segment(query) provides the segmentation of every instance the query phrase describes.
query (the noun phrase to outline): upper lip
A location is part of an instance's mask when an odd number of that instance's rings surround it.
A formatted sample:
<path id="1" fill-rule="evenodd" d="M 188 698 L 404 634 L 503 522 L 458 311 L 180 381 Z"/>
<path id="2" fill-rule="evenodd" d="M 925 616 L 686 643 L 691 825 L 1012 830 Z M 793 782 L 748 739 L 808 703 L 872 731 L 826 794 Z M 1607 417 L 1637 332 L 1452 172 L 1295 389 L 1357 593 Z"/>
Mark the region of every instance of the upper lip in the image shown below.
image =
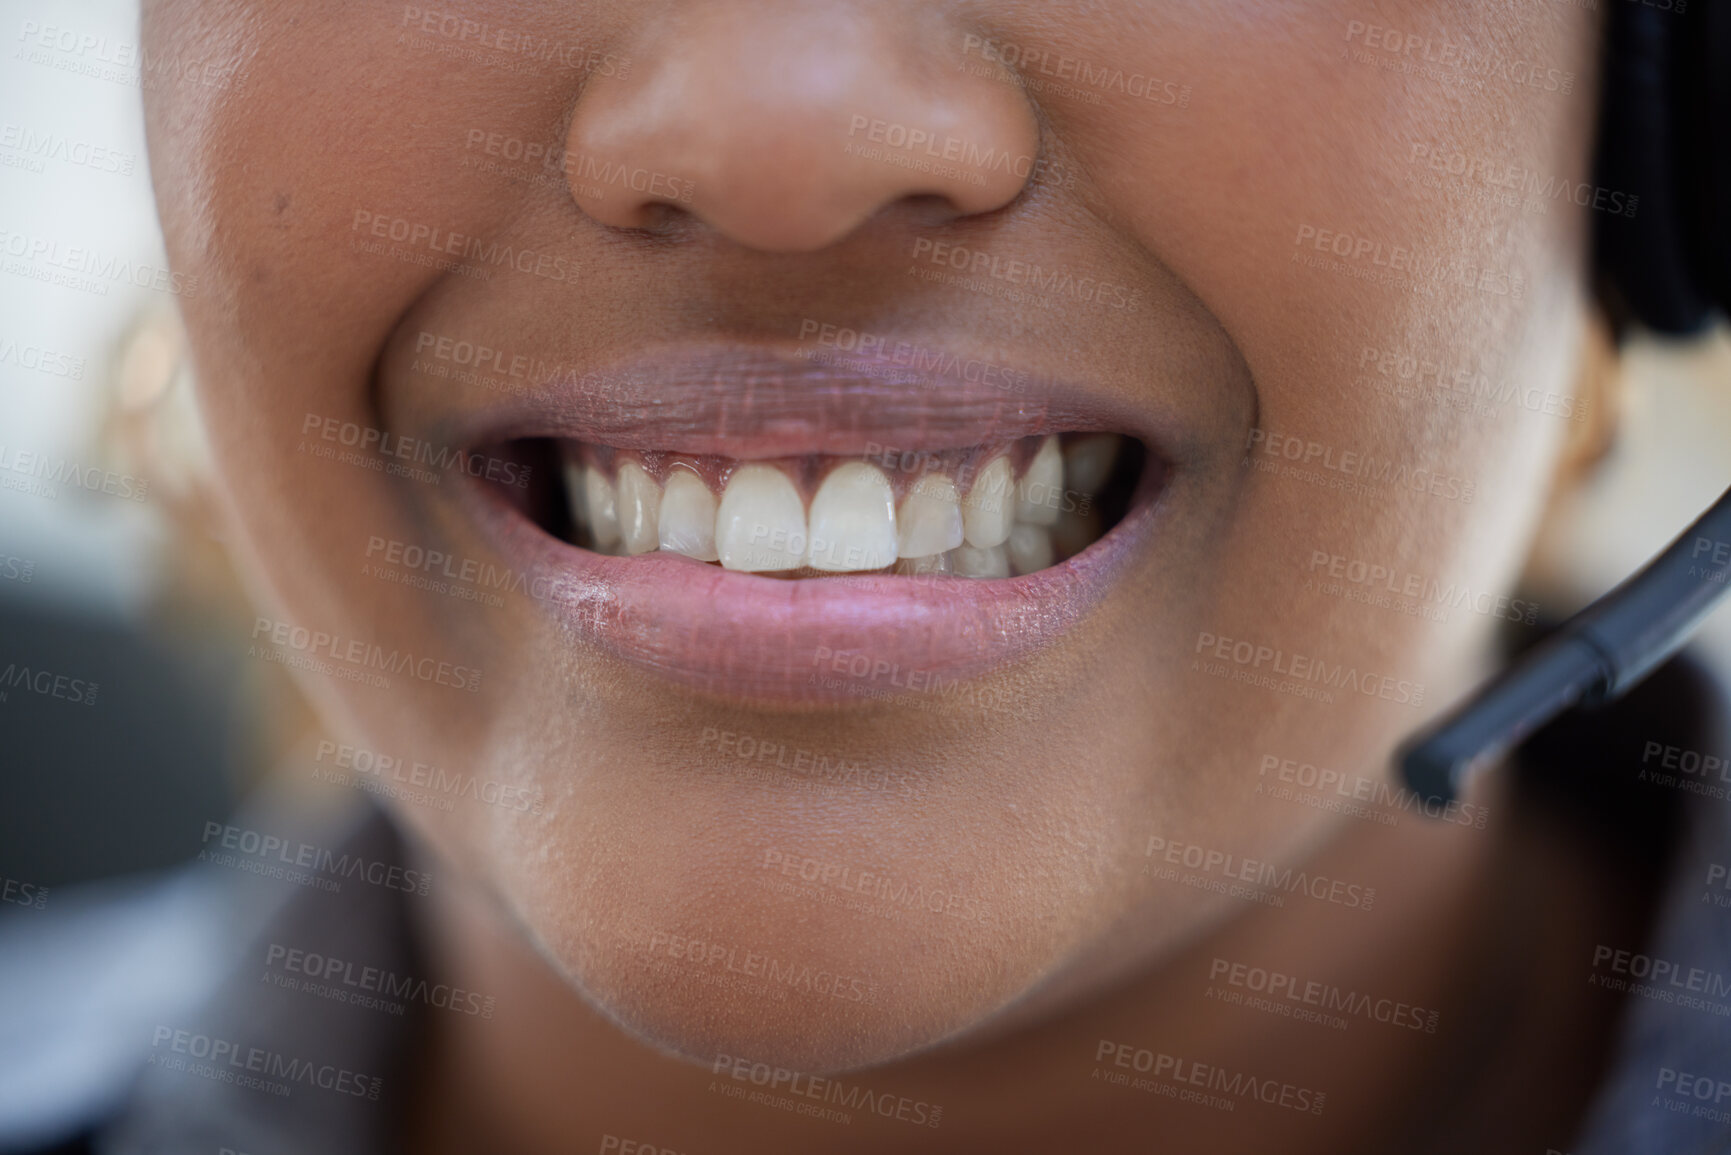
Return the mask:
<path id="1" fill-rule="evenodd" d="M 1158 458 L 1165 423 L 1079 386 L 1004 369 L 1002 363 L 961 352 L 922 349 L 920 359 L 904 364 L 799 346 L 710 342 L 676 345 L 545 381 L 533 393 L 492 404 L 449 431 L 455 443 L 475 445 L 526 437 L 562 437 L 625 449 L 753 459 L 807 455 L 860 455 L 884 449 L 931 450 L 994 443 L 1061 431 L 1115 431 L 1139 437 Z"/>

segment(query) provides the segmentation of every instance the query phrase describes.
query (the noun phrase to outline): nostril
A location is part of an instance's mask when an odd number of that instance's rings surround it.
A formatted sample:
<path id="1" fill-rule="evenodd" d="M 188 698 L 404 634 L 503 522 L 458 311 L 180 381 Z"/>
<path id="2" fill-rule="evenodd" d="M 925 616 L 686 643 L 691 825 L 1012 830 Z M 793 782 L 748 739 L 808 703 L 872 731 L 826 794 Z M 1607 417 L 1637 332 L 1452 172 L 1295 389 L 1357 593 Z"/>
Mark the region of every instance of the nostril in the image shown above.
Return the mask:
<path id="1" fill-rule="evenodd" d="M 628 223 L 609 224 L 614 228 L 664 240 L 680 239 L 700 228 L 702 223 L 696 215 L 676 205 L 655 201 L 651 201 L 638 206 Z"/>
<path id="2" fill-rule="evenodd" d="M 895 208 L 907 224 L 920 229 L 938 228 L 950 224 L 958 218 L 969 215 L 964 208 L 948 197 L 934 193 L 915 193 L 903 198 Z"/>

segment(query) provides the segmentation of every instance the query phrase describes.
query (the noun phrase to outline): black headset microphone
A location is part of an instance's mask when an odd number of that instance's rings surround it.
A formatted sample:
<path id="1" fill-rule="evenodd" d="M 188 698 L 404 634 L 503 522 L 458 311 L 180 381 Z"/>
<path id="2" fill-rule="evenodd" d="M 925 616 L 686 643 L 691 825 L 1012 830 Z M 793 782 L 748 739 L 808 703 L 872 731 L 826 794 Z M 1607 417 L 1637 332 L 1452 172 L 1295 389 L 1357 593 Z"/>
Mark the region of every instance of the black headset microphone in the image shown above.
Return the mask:
<path id="1" fill-rule="evenodd" d="M 1634 0 L 1609 0 L 1594 184 L 1640 197 L 1633 217 L 1595 212 L 1593 243 L 1598 292 L 1619 332 L 1632 320 L 1660 333 L 1682 336 L 1698 332 L 1718 314 L 1731 314 L 1731 5 L 1722 0 L 1665 0 L 1665 7 Z M 1640 571 L 1571 619 L 1449 713 L 1409 739 L 1395 755 L 1406 784 L 1422 798 L 1435 803 L 1456 798 L 1468 780 L 1565 710 L 1613 702 L 1678 651 L 1731 588 L 1731 489 Z"/>

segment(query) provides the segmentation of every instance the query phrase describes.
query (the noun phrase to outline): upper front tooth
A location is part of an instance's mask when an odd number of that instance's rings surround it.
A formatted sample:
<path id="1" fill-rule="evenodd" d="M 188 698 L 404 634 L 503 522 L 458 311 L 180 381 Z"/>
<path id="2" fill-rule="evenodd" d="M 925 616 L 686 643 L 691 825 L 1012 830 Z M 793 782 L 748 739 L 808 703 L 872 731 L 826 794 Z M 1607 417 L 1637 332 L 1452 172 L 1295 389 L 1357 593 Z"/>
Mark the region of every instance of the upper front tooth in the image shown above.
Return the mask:
<path id="1" fill-rule="evenodd" d="M 720 560 L 716 547 L 717 501 L 708 487 L 698 475 L 686 469 L 675 468 L 669 475 L 663 495 L 658 525 L 660 549 L 707 561 Z"/>
<path id="2" fill-rule="evenodd" d="M 1007 539 L 1012 522 L 1013 474 L 1008 456 L 998 455 L 979 472 L 972 487 L 962 503 L 965 542 L 976 549 L 987 549 L 1000 545 Z"/>
<path id="3" fill-rule="evenodd" d="M 736 469 L 727 483 L 719 504 L 715 535 L 721 564 L 726 569 L 752 571 L 779 571 L 800 568 L 804 563 L 807 541 L 805 508 L 791 480 L 776 467 L 749 463 Z"/>
<path id="4" fill-rule="evenodd" d="M 659 545 L 658 521 L 662 504 L 661 486 L 638 463 L 629 461 L 619 468 L 616 487 L 616 504 L 625 551 L 632 555 L 655 551 Z"/>
<path id="5" fill-rule="evenodd" d="M 591 465 L 584 467 L 583 478 L 584 509 L 595 546 L 600 550 L 612 550 L 620 543 L 622 536 L 616 505 L 614 488 L 604 474 Z"/>
<path id="6" fill-rule="evenodd" d="M 1026 524 L 1048 526 L 1056 523 L 1059 514 L 1064 477 L 1064 460 L 1056 436 L 1048 436 L 1043 442 L 1017 486 L 1015 520 Z"/>
<path id="7" fill-rule="evenodd" d="M 863 462 L 848 462 L 832 470 L 820 486 L 810 508 L 810 549 L 807 563 L 814 569 L 832 572 L 849 572 L 884 568 L 897 561 L 897 533 L 893 491 L 887 477 L 876 466 Z"/>
<path id="8" fill-rule="evenodd" d="M 943 553 L 962 544 L 964 539 L 963 515 L 956 486 L 950 478 L 941 474 L 929 473 L 921 476 L 904 499 L 897 515 L 899 557 L 905 558 L 924 557 Z"/>
<path id="9" fill-rule="evenodd" d="M 1097 494 L 1107 482 L 1118 450 L 1119 438 L 1112 434 L 1093 434 L 1075 439 L 1063 450 L 1066 472 L 1066 482 L 1070 488 L 1084 494 Z"/>

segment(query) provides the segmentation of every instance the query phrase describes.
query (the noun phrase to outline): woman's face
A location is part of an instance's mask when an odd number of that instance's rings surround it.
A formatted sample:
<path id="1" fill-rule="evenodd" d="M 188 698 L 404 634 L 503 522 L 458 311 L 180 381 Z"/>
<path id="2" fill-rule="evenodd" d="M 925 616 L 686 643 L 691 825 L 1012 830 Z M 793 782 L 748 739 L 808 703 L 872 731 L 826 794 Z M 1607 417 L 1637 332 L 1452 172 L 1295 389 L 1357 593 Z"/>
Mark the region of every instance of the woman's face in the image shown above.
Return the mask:
<path id="1" fill-rule="evenodd" d="M 149 49 L 206 64 L 148 92 L 153 172 L 173 262 L 199 284 L 185 304 L 206 417 L 247 556 L 269 594 L 250 643 L 290 659 L 338 732 L 369 753 L 477 782 L 451 809 L 394 801 L 399 816 L 487 888 L 588 1001 L 646 1040 L 707 1062 L 719 1052 L 821 1071 L 881 1061 L 1098 989 L 1245 904 L 1218 882 L 1300 862 L 1338 821 L 1291 782 L 1379 780 L 1391 746 L 1478 675 L 1492 631 L 1529 612 L 1507 596 L 1556 459 L 1581 408 L 1572 391 L 1586 210 L 1549 191 L 1584 178 L 1593 103 L 1593 14 L 1553 5 L 1490 11 L 1443 3 L 1092 3 L 737 0 L 437 5 L 153 0 L 144 14 Z"/>

